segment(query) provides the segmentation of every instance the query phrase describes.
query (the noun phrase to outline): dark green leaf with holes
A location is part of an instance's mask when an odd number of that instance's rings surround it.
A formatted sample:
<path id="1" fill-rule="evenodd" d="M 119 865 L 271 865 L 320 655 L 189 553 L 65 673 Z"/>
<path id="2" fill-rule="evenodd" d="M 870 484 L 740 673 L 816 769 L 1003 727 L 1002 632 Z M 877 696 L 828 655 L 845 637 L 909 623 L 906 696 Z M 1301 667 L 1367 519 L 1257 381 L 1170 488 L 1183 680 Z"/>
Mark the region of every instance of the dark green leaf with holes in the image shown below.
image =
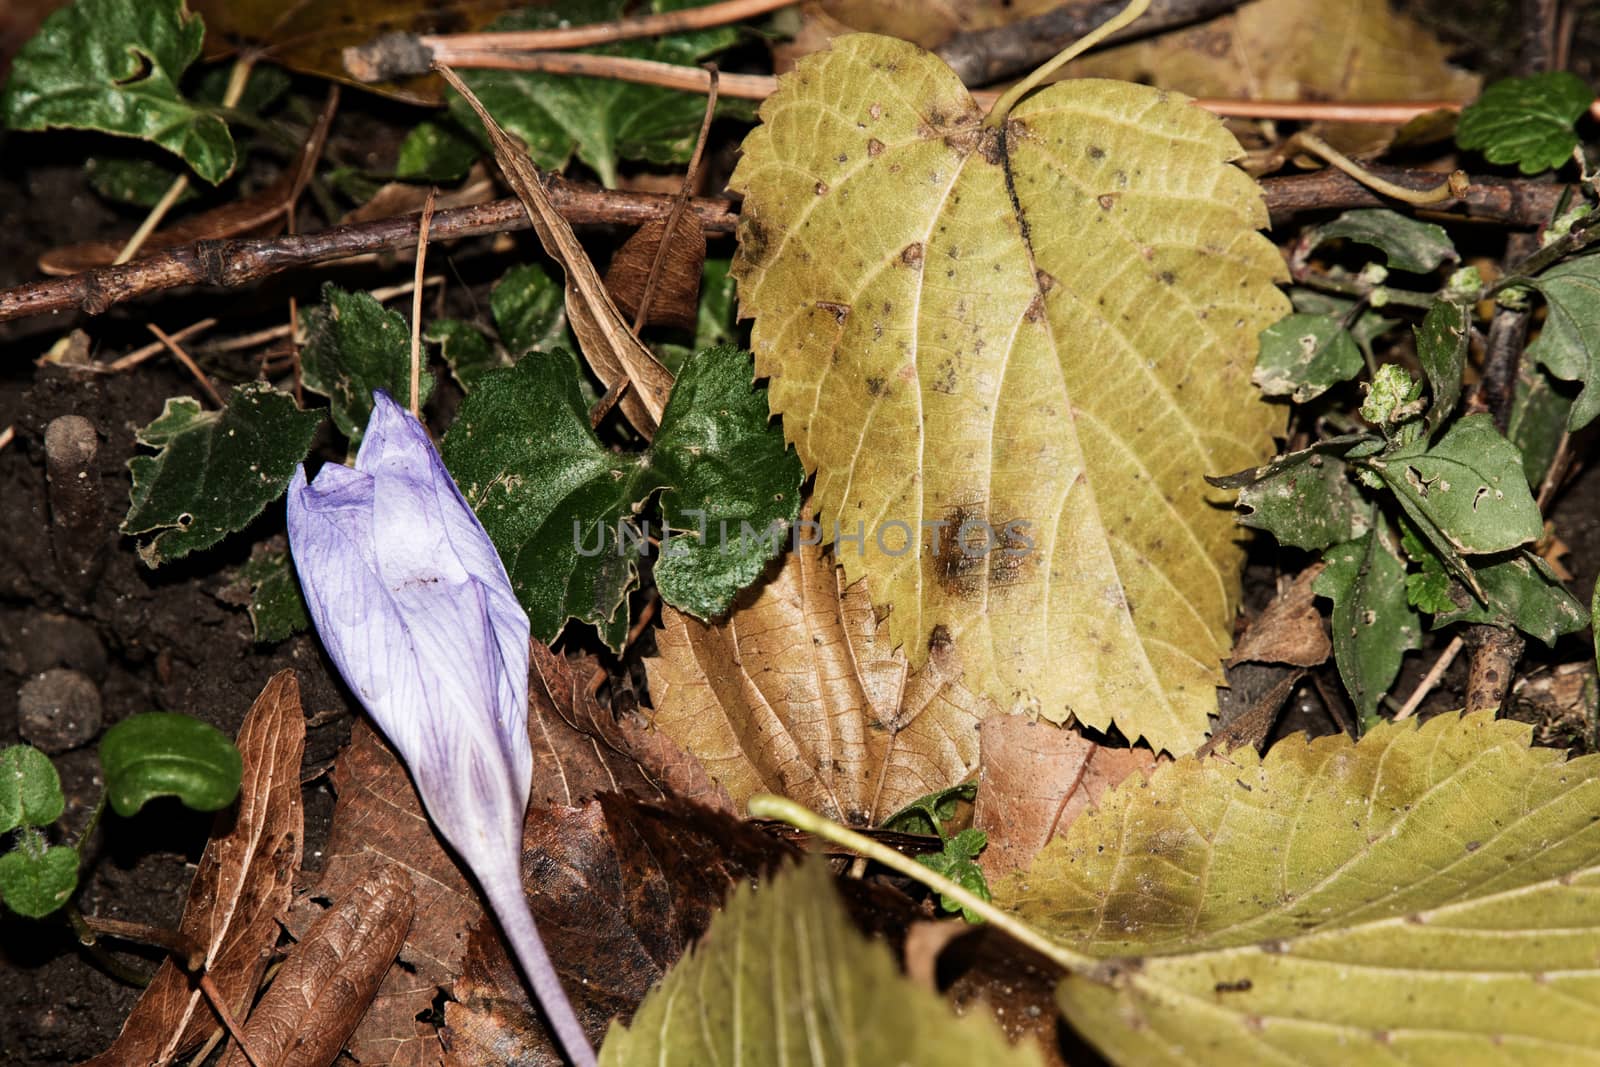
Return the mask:
<path id="1" fill-rule="evenodd" d="M 1289 396 L 1295 403 L 1304 403 L 1319 396 L 1332 386 L 1355 377 L 1364 367 L 1363 357 L 1354 340 L 1336 316 L 1294 313 L 1262 331 L 1258 360 L 1252 381 L 1268 396 Z"/>
<path id="2" fill-rule="evenodd" d="M 1388 268 L 1413 273 L 1430 273 L 1445 262 L 1458 260 L 1459 256 L 1445 230 L 1437 224 L 1429 223 L 1386 209 L 1360 209 L 1346 212 L 1333 221 L 1318 228 L 1314 237 L 1317 243 L 1340 238 L 1372 247 L 1382 252 Z"/>
<path id="3" fill-rule="evenodd" d="M 352 447 L 358 445 L 371 414 L 373 391 L 383 389 L 403 405 L 410 399 L 410 327 L 400 314 L 384 307 L 367 292 L 347 292 L 328 282 L 323 289 L 324 304 L 305 312 L 307 342 L 301 354 L 304 387 L 329 398 L 331 414 L 338 429 L 350 440 Z M 423 368 L 419 383 L 419 403 L 425 403 L 433 390 L 434 375 Z"/>
<path id="4" fill-rule="evenodd" d="M 1366 726 L 1376 721 L 1378 703 L 1396 679 L 1404 652 L 1420 647 L 1421 628 L 1419 615 L 1408 602 L 1404 580 L 1406 567 L 1376 530 L 1331 549 L 1324 554 L 1325 568 L 1312 585 L 1317 595 L 1333 600 L 1331 634 L 1339 673 Z"/>

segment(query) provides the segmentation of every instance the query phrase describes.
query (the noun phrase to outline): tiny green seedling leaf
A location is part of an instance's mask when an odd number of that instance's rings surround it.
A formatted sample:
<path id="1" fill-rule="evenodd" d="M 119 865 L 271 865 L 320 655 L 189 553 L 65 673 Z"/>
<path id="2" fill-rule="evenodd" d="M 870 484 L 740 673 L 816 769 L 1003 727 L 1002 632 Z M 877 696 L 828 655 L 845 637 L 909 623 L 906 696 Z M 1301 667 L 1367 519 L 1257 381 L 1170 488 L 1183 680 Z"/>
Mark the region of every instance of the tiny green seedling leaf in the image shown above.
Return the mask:
<path id="1" fill-rule="evenodd" d="M 1580 602 L 1568 591 L 1543 560 L 1529 550 L 1521 549 L 1505 558 L 1485 563 L 1474 563 L 1474 572 L 1483 593 L 1481 602 L 1458 584 L 1452 590 L 1454 601 L 1434 618 L 1434 627 L 1459 623 L 1480 623 L 1515 628 L 1552 646 L 1559 636 L 1581 630 L 1589 623 L 1589 615 Z"/>
<path id="2" fill-rule="evenodd" d="M 613 1021 L 599 1054 L 600 1067 L 700 1067 L 707 1064 L 745 1065 L 912 1064 L 922 1067 L 1041 1067 L 1042 1057 L 1032 1041 L 1009 1045 L 989 1012 L 973 1012 L 959 1018 L 938 994 L 903 978 L 884 944 L 858 935 L 840 904 L 825 864 L 811 859 L 796 869 L 785 870 L 758 889 L 742 885 L 712 922 L 703 940 L 647 995 L 627 1027 Z"/>
<path id="3" fill-rule="evenodd" d="M 1426 420 L 1430 434 L 1436 431 L 1453 412 L 1459 400 L 1470 335 L 1470 308 L 1464 305 L 1438 299 L 1430 308 L 1423 321 L 1415 330 L 1418 358 L 1433 394 Z"/>
<path id="4" fill-rule="evenodd" d="M 665 164 L 686 162 L 691 152 L 706 108 L 702 96 L 612 80 L 514 71 L 463 70 L 462 79 L 505 129 L 523 140 L 535 165 L 552 170 L 563 167 L 574 151 L 610 187 L 616 185 L 618 160 L 635 158 Z M 604 46 L 591 51 L 689 66 L 737 43 L 737 31 L 726 26 Z M 624 0 L 563 0 L 559 3 L 508 14 L 490 26 L 490 31 L 525 31 L 616 20 L 623 13 Z M 477 118 L 459 94 L 449 93 L 451 114 L 467 129 L 477 130 Z M 648 9 L 659 12 L 698 4 L 655 0 Z"/>
<path id="5" fill-rule="evenodd" d="M 1355 377 L 1363 369 L 1364 360 L 1353 338 L 1336 316 L 1293 313 L 1261 332 L 1259 358 L 1251 380 L 1268 396 L 1289 396 L 1295 403 L 1304 403 L 1319 396 L 1332 386 Z"/>
<path id="6" fill-rule="evenodd" d="M 1439 225 L 1421 221 L 1395 211 L 1383 209 L 1361 209 L 1347 212 L 1317 230 L 1314 239 L 1317 244 L 1340 238 L 1376 248 L 1383 253 L 1388 268 L 1413 273 L 1430 273 L 1447 261 L 1456 262 L 1460 257 L 1445 230 Z"/>
<path id="7" fill-rule="evenodd" d="M 1542 517 L 1529 489 L 1516 448 L 1497 431 L 1489 414 L 1474 414 L 1459 419 L 1433 446 L 1423 450 L 1421 442 L 1365 461 L 1365 466 L 1379 475 L 1412 520 L 1448 560 L 1449 554 L 1476 555 L 1507 551 L 1537 540 L 1543 533 Z"/>
<path id="8" fill-rule="evenodd" d="M 48 825 L 61 816 L 64 810 L 64 799 L 57 770 L 44 753 L 30 745 L 12 745 L 0 751 L 0 836 L 20 826 L 36 827 Z"/>
<path id="9" fill-rule="evenodd" d="M 98 751 L 112 810 L 125 817 L 135 814 L 150 800 L 162 796 L 174 796 L 195 811 L 216 811 L 230 805 L 238 794 L 243 769 L 241 755 L 232 742 L 216 728 L 187 715 L 165 712 L 152 712 L 133 715 L 106 731 Z"/>
<path id="10" fill-rule="evenodd" d="M 960 803 L 974 801 L 977 788 L 976 781 L 960 784 L 919 797 L 885 819 L 882 824 L 883 829 L 906 833 L 936 835 L 942 839 L 946 838 L 945 824 L 955 817 Z"/>
<path id="11" fill-rule="evenodd" d="M 1481 151 L 1491 163 L 1516 163 L 1524 174 L 1532 174 L 1558 167 L 1570 158 L 1579 141 L 1573 125 L 1586 111 L 1595 96 L 1581 78 L 1562 70 L 1494 82 L 1476 102 L 1463 109 L 1457 128 L 1456 141 L 1461 148 Z"/>
<path id="12" fill-rule="evenodd" d="M 402 315 L 384 307 L 367 292 L 346 292 L 331 283 L 323 285 L 323 304 L 304 313 L 307 342 L 301 354 L 304 387 L 331 399 L 331 413 L 336 426 L 356 447 L 372 411 L 372 393 L 380 387 L 398 399 L 408 397 L 410 377 L 410 329 Z M 419 403 L 425 402 L 433 390 L 433 374 L 424 369 L 420 376 Z"/>
<path id="13" fill-rule="evenodd" d="M 667 404 L 654 444 L 647 452 L 631 455 L 611 452 L 596 439 L 566 351 L 528 354 L 513 368 L 484 374 L 444 438 L 441 454 L 494 541 L 539 639 L 553 642 L 569 617 L 592 622 L 615 649 L 627 633 L 626 594 L 637 578 L 635 559 L 646 542 L 632 517 L 654 491 L 665 488 L 661 506 L 670 529 L 654 574 L 666 601 L 702 617 L 720 613 L 778 552 L 782 538 L 768 535 L 775 525 L 785 530 L 798 514 L 801 467 L 776 426 L 769 423 L 764 392 L 752 390 L 752 357 L 738 349 L 720 348 L 698 353 L 685 368 Z"/>
<path id="14" fill-rule="evenodd" d="M 1567 429 L 1575 431 L 1585 426 L 1600 413 L 1600 254 L 1592 253 L 1555 265 L 1532 282 L 1547 302 L 1547 318 L 1539 336 L 1527 349 L 1527 357 L 1546 368 L 1555 378 L 1581 383 L 1582 388 L 1571 407 L 1567 420 Z"/>
<path id="15" fill-rule="evenodd" d="M 38 831 L 29 830 L 24 832 L 17 848 L 0 856 L 0 897 L 9 908 L 21 916 L 36 919 L 50 914 L 65 904 L 77 888 L 79 856 L 76 850 L 63 846 L 47 846 Z"/>
<path id="16" fill-rule="evenodd" d="M 1332 548 L 1324 554 L 1325 568 L 1312 584 L 1316 594 L 1333 600 L 1331 632 L 1337 666 L 1346 688 L 1368 727 L 1375 721 L 1378 703 L 1397 677 L 1404 652 L 1420 647 L 1420 619 L 1407 600 L 1404 563 L 1391 551 L 1378 531 L 1371 531 L 1356 540 Z"/>
<path id="17" fill-rule="evenodd" d="M 452 121 L 425 120 L 413 127 L 400 146 L 394 175 L 401 180 L 445 183 L 457 181 L 466 175 L 472 165 L 483 153 L 482 146 Z"/>
<path id="18" fill-rule="evenodd" d="M 1402 546 L 1408 558 L 1420 568 L 1417 572 L 1407 574 L 1405 580 L 1408 603 L 1422 612 L 1437 615 L 1454 610 L 1457 604 L 1451 597 L 1452 579 L 1444 563 L 1410 523 L 1401 520 Z"/>
<path id="19" fill-rule="evenodd" d="M 138 546 L 141 559 L 151 568 L 220 542 L 227 535 L 243 528 L 284 492 L 297 464 L 305 457 L 323 417 L 321 413 L 300 411 L 291 395 L 255 381 L 234 388 L 224 411 L 204 411 L 192 397 L 169 398 L 160 417 L 137 432 L 138 442 L 161 450 L 156 455 L 137 455 L 127 463 L 132 475 L 131 505 L 120 531 L 132 535 L 155 534 Z"/>
<path id="20" fill-rule="evenodd" d="M 983 871 L 975 861 L 987 844 L 986 831 L 970 827 L 946 839 L 942 852 L 916 856 L 917 862 L 944 876 L 985 901 L 991 900 L 991 893 Z M 983 921 L 981 916 L 947 896 L 941 895 L 940 901 L 943 911 L 951 913 L 960 911 L 967 922 L 978 923 Z"/>
<path id="21" fill-rule="evenodd" d="M 255 641 L 262 644 L 279 642 L 311 628 L 311 620 L 289 554 L 285 551 L 256 551 L 239 570 L 239 575 L 249 586 L 249 612 Z"/>
<path id="22" fill-rule="evenodd" d="M 177 87 L 183 73 L 199 57 L 205 28 L 199 16 L 187 16 L 181 0 L 79 0 L 47 17 L 37 34 L 17 53 L 0 106 L 7 127 L 22 130 L 71 127 L 148 140 L 183 158 L 202 178 L 214 184 L 231 174 L 236 160 L 235 146 L 225 123 L 208 109 L 188 102 Z"/>

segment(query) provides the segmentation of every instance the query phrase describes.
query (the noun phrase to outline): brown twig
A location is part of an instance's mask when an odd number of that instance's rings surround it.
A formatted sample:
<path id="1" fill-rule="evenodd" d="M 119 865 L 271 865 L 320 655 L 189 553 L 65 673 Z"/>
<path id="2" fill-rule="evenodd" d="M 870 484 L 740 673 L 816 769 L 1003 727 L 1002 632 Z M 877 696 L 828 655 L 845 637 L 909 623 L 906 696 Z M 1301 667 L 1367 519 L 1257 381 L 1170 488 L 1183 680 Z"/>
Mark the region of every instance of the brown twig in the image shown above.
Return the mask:
<path id="1" fill-rule="evenodd" d="M 287 237 L 206 241 L 160 252 L 119 267 L 106 267 L 0 290 L 0 322 L 77 309 L 95 316 L 127 300 L 172 288 L 199 285 L 233 288 L 286 271 L 414 245 L 421 216 L 408 215 Z M 1494 223 L 1531 228 L 1545 223 L 1570 187 L 1518 179 L 1474 178 L 1465 197 L 1437 205 L 1438 210 Z M 1275 226 L 1301 213 L 1385 205 L 1390 202 L 1336 170 L 1263 179 L 1261 185 Z M 548 176 L 545 187 L 557 210 L 571 223 L 634 226 L 671 213 L 676 196 L 595 189 Z M 436 242 L 530 228 L 521 202 L 510 198 L 436 213 L 430 239 Z M 689 206 L 707 233 L 733 233 L 738 221 L 736 204 L 724 198 L 695 198 Z M 1373 166 L 1368 169 L 1397 184 L 1427 189 L 1440 181 L 1436 171 Z"/>
<path id="2" fill-rule="evenodd" d="M 535 31 L 435 35 L 389 34 L 365 44 L 344 49 L 343 58 L 347 71 L 358 80 L 372 82 L 427 73 L 435 62 L 455 67 L 469 66 L 461 57 L 488 51 L 527 51 L 573 49 L 608 43 L 716 27 L 739 22 L 792 5 L 796 0 L 723 0 L 700 7 L 675 10 L 587 25 Z"/>
<path id="3" fill-rule="evenodd" d="M 1126 0 L 1101 0 L 1095 3 L 1065 3 L 1050 11 L 997 28 L 958 34 L 939 48 L 936 53 L 950 65 L 967 85 L 980 85 L 999 81 L 1034 68 L 1118 13 Z M 1135 24 L 1108 38 L 1108 44 L 1131 39 L 1211 18 L 1236 8 L 1242 0 L 1154 0 L 1149 10 Z"/>
<path id="4" fill-rule="evenodd" d="M 147 325 L 147 329 L 157 337 L 195 378 L 205 392 L 220 409 L 226 407 L 226 403 L 210 380 L 176 340 L 152 323 Z"/>
<path id="5" fill-rule="evenodd" d="M 421 319 L 424 288 L 425 262 L 431 224 L 433 220 L 437 188 L 430 187 L 418 227 L 413 286 L 410 363 L 409 408 L 414 417 L 420 418 Z"/>
<path id="6" fill-rule="evenodd" d="M 596 77 L 702 94 L 709 91 L 710 75 L 703 68 L 622 56 L 561 52 L 514 52 L 463 49 L 452 52 L 451 65 L 463 69 L 519 71 Z M 723 74 L 718 81 L 721 95 L 742 99 L 763 100 L 776 90 L 778 80 L 771 75 Z"/>
<path id="7" fill-rule="evenodd" d="M 1463 647 L 1463 638 L 1457 635 L 1444 649 L 1401 707 L 1395 712 L 1394 721 L 1402 721 L 1413 715 L 1427 697 L 1436 687 Z"/>
<path id="8" fill-rule="evenodd" d="M 166 350 L 166 341 L 157 340 L 134 351 L 104 366 L 106 372 L 120 372 L 131 368 Z M 216 325 L 219 320 L 214 318 L 206 318 L 191 324 L 171 334 L 170 339 L 176 342 L 184 341 L 205 331 Z"/>

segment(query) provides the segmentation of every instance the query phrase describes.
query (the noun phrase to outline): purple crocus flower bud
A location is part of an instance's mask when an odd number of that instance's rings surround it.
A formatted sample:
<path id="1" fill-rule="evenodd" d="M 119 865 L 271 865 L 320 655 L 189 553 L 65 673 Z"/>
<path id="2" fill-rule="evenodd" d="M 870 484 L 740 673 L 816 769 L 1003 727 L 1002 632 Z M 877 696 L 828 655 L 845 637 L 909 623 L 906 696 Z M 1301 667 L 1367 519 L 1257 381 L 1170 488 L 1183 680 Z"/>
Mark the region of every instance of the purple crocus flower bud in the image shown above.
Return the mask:
<path id="1" fill-rule="evenodd" d="M 536 929 L 520 879 L 521 829 L 531 783 L 532 755 L 526 728 L 530 625 L 493 544 L 453 481 L 421 424 L 383 391 L 378 392 L 354 468 L 327 463 L 310 485 L 301 466 L 287 491 L 289 545 L 317 632 L 340 673 L 408 767 L 430 818 L 477 878 L 563 1047 L 579 1067 L 595 1064 L 594 1053 L 563 992 Z"/>

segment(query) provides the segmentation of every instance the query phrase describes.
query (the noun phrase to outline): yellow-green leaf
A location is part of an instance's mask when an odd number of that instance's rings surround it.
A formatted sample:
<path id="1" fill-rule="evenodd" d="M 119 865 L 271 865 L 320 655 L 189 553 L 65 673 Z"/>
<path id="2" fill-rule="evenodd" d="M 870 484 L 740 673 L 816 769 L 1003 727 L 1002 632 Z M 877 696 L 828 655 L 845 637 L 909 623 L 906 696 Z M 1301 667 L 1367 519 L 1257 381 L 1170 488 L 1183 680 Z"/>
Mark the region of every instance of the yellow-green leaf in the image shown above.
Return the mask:
<path id="1" fill-rule="evenodd" d="M 1033 1044 L 1008 1046 L 993 1018 L 981 1010 L 959 1020 L 937 994 L 902 978 L 885 946 L 865 940 L 852 928 L 834 892 L 825 863 L 814 860 L 757 889 L 742 886 L 713 921 L 703 942 L 649 993 L 626 1029 L 614 1022 L 600 1053 L 601 1067 L 700 1067 L 714 1063 L 739 1067 L 817 1067 L 839 1064 L 941 1067 L 1038 1067 L 1043 1061 Z"/>
<path id="2" fill-rule="evenodd" d="M 1041 854 L 1030 872 L 994 886 L 994 901 L 1059 944 L 1107 961 L 1064 981 L 1057 1000 L 1071 1022 L 1117 1064 L 1572 1064 L 1600 1062 L 1600 820 L 1600 756 L 1568 761 L 1559 751 L 1529 748 L 1530 727 L 1477 714 L 1374 727 L 1357 745 L 1342 737 L 1285 741 L 1260 758 L 1249 747 L 1203 761 L 1186 758 L 1115 790 Z"/>
<path id="3" fill-rule="evenodd" d="M 1255 466 L 1268 456 L 1283 413 L 1258 399 L 1249 381 L 1260 332 L 1290 309 L 1273 284 L 1285 274 L 1279 254 L 1256 229 L 1268 221 L 1258 188 L 1230 163 L 1240 148 L 1219 122 L 1178 95 L 1108 80 L 1061 83 L 1034 95 L 993 128 L 942 61 L 901 40 L 854 34 L 802 62 L 765 104 L 731 185 L 745 195 L 736 263 L 742 314 L 753 317 L 758 372 L 772 377 L 770 400 L 815 481 L 824 527 L 852 581 L 865 574 L 875 603 L 891 605 L 890 634 L 920 666 L 932 641 L 946 633 L 958 643 L 971 685 L 1007 705 L 1147 738 L 1157 747 L 1186 752 L 1203 738 L 1230 636 L 1240 558 L 1238 531 L 1201 476 Z M 924 551 L 905 551 L 907 532 L 915 531 Z"/>

